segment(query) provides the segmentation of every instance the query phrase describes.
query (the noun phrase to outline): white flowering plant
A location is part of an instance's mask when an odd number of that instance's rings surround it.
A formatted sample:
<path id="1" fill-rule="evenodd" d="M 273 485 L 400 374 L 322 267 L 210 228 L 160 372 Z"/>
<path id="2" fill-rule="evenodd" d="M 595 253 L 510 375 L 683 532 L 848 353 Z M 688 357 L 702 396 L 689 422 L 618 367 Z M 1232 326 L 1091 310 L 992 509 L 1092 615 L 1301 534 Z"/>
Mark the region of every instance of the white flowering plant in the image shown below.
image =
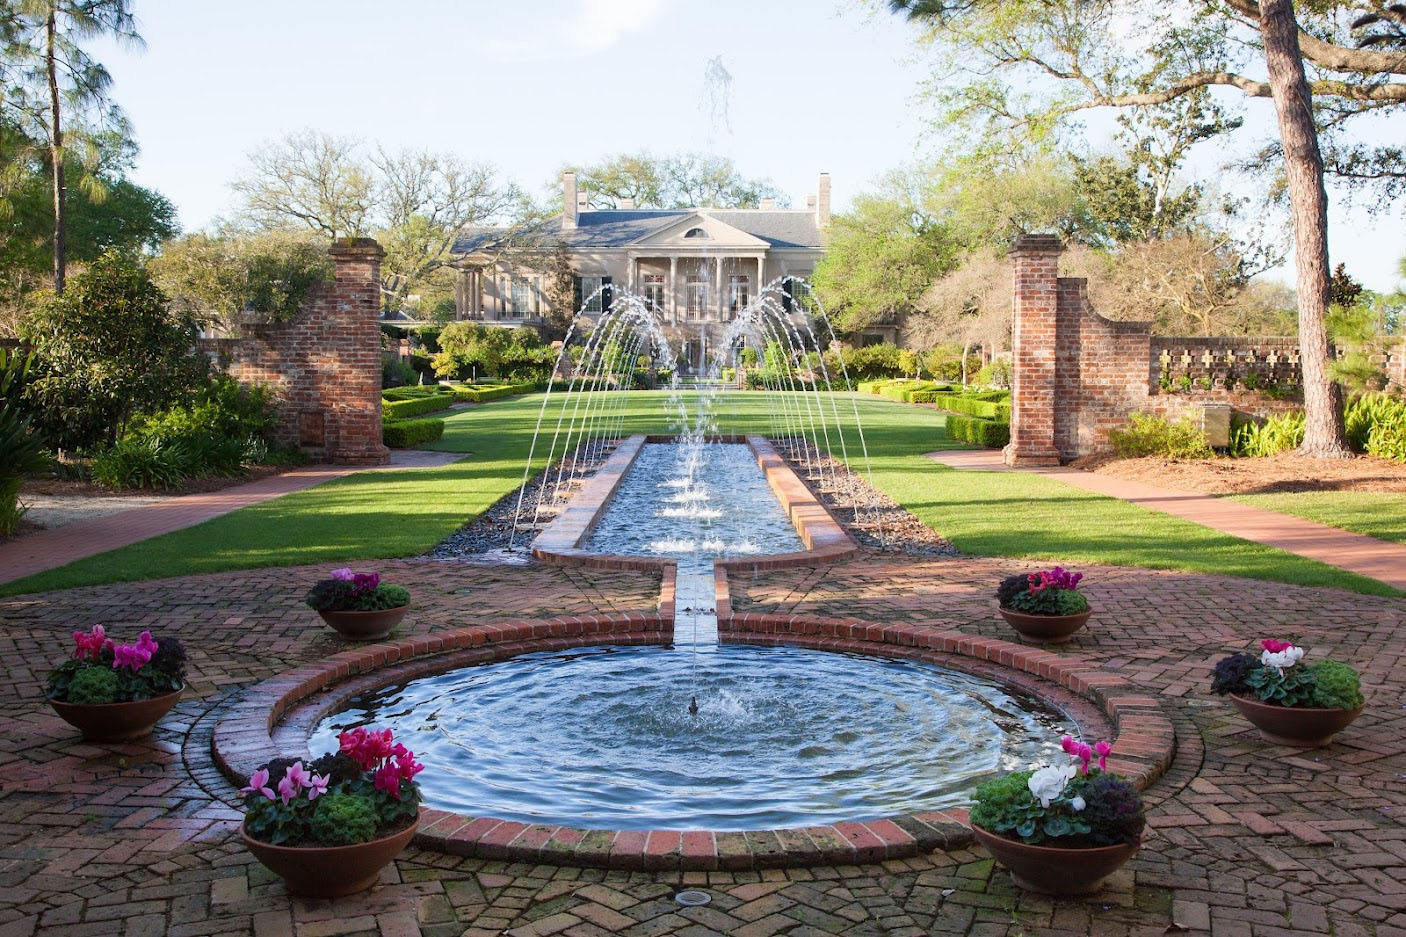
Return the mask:
<path id="1" fill-rule="evenodd" d="M 1072 762 L 1016 772 L 988 781 L 977 788 L 970 814 L 971 822 L 991 833 L 1028 844 L 1072 848 L 1084 848 L 1139 842 L 1146 821 L 1141 796 L 1129 781 L 1106 770 L 1106 760 L 1112 746 L 1103 740 L 1092 747 L 1067 736 L 1061 741 Z M 1098 764 L 1091 765 L 1096 754 Z"/>
<path id="2" fill-rule="evenodd" d="M 1301 665 L 1306 650 L 1290 641 L 1278 639 L 1262 639 L 1258 656 L 1245 653 L 1232 654 L 1217 663 L 1212 678 L 1212 691 L 1221 695 L 1230 694 L 1255 699 L 1268 704 L 1290 707 L 1353 709 L 1363 705 L 1360 677 L 1352 667 L 1337 661 L 1323 660 Z"/>

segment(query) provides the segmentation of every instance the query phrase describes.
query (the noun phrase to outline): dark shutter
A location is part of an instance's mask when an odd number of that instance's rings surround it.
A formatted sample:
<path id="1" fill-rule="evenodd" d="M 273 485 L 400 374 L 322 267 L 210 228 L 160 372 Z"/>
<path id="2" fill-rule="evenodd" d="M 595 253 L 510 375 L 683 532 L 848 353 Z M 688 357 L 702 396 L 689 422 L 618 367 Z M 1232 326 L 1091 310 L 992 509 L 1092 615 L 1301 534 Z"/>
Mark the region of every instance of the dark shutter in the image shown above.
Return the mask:
<path id="1" fill-rule="evenodd" d="M 582 278 L 576 275 L 572 275 L 572 306 L 571 313 L 573 317 L 581 310 L 583 302 Z"/>
<path id="2" fill-rule="evenodd" d="M 793 306 L 793 280 L 789 277 L 783 280 L 782 287 L 782 303 L 783 311 L 787 313 L 791 313 Z"/>
<path id="3" fill-rule="evenodd" d="M 612 278 L 609 275 L 602 277 L 602 288 L 601 301 L 602 311 L 610 311 L 613 300 Z"/>

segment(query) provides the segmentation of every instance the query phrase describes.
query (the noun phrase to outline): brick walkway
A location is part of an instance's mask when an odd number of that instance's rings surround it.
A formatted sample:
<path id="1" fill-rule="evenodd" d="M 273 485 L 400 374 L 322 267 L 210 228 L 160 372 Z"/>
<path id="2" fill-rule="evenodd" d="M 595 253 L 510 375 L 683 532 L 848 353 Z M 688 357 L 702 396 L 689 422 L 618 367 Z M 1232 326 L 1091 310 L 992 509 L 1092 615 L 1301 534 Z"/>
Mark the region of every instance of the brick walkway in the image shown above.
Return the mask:
<path id="1" fill-rule="evenodd" d="M 235 510 L 317 485 L 356 472 L 440 466 L 463 458 L 463 454 L 394 449 L 391 465 L 381 467 L 317 465 L 300 468 L 249 483 L 206 493 L 169 498 L 159 502 L 34 533 L 14 541 L 0 543 L 0 584 L 14 581 L 81 559 L 200 523 Z"/>
<path id="2" fill-rule="evenodd" d="M 930 459 L 957 469 L 1029 472 L 1175 516 L 1247 540 L 1254 541 L 1381 581 L 1398 589 L 1406 590 L 1406 546 L 1332 527 L 1279 512 L 1258 508 L 1225 498 L 1155 486 L 1062 466 L 1030 466 L 1015 468 L 1004 465 L 999 450 L 954 450 L 926 453 Z"/>
<path id="3" fill-rule="evenodd" d="M 343 647 L 301 604 L 302 591 L 324 570 L 305 566 L 90 588 L 0 600 L 3 726 L 0 730 L 0 935 L 215 935 L 538 935 L 781 934 L 1158 935 L 1185 929 L 1219 935 L 1406 935 L 1406 828 L 1396 817 L 1406 813 L 1405 600 L 1385 600 L 1341 592 L 1127 569 L 1090 568 L 1087 590 L 1097 610 L 1089 631 L 1063 652 L 1087 657 L 1162 696 L 1179 729 L 1179 752 L 1171 768 L 1149 791 L 1154 833 L 1136 860 L 1095 900 L 1057 902 L 1018 893 L 981 850 L 970 849 L 869 866 L 733 873 L 630 873 L 486 862 L 409 849 L 371 893 L 333 903 L 295 900 L 238 845 L 231 790 L 209 762 L 210 709 L 240 687 Z M 731 578 L 737 610 L 792 611 L 928 624 L 1009 638 L 987 596 L 996 578 L 1013 570 L 1006 560 L 862 558 L 836 567 L 774 571 Z M 142 627 L 178 634 L 192 651 L 191 693 L 148 743 L 83 745 L 41 700 L 43 671 L 67 654 L 72 630 L 100 620 L 120 636 Z M 1318 654 L 1335 654 L 1365 670 L 1368 712 L 1330 748 L 1307 754 L 1266 746 L 1204 688 L 1211 661 L 1268 631 L 1297 635 Z M 418 635 L 485 620 L 647 610 L 656 602 L 659 579 L 644 573 L 542 566 L 493 568 L 414 559 L 380 564 L 388 579 L 411 586 L 416 602 L 405 632 Z M 679 883 L 707 887 L 715 897 L 706 908 L 684 909 L 670 900 Z"/>

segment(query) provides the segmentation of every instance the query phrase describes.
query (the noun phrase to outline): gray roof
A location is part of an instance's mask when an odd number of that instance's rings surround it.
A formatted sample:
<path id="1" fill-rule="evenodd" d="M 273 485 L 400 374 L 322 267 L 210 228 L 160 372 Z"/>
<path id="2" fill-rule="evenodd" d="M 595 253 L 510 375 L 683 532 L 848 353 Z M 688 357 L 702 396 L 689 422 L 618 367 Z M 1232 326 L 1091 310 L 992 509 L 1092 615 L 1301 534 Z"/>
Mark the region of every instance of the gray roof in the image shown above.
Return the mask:
<path id="1" fill-rule="evenodd" d="M 687 217 L 704 214 L 768 242 L 771 248 L 820 248 L 822 243 L 814 212 L 806 210 L 681 209 L 677 210 L 594 210 L 579 212 L 577 228 L 562 230 L 560 214 L 529 231 L 529 235 L 555 239 L 568 248 L 619 248 L 661 231 Z M 464 254 L 493 245 L 508 229 L 504 228 L 479 228 L 469 230 L 455 242 L 453 253 Z"/>

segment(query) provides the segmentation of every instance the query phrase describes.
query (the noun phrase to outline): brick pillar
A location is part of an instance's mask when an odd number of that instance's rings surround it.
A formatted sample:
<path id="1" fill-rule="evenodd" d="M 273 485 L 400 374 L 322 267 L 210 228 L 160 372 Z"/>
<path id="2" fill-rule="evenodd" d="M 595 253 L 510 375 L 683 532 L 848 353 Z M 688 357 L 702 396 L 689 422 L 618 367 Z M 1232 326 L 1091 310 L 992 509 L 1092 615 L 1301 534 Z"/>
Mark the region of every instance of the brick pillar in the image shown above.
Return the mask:
<path id="1" fill-rule="evenodd" d="M 1058 291 L 1058 259 L 1062 249 L 1059 239 L 1052 235 L 1021 235 L 1010 252 L 1014 267 L 1012 412 L 1009 444 L 1004 451 L 1004 461 L 1010 465 L 1037 465 L 1058 464 L 1059 457 L 1055 442 L 1056 359 Z"/>
<path id="2" fill-rule="evenodd" d="M 326 414 L 327 427 L 325 457 L 330 462 L 350 464 L 386 464 L 390 455 L 382 440 L 380 309 L 381 305 L 379 273 L 384 251 L 373 239 L 360 239 L 336 242 L 328 251 L 335 264 L 335 283 L 309 304 L 307 329 L 322 342 L 322 354 L 313 358 L 314 382 L 313 397 Z"/>

